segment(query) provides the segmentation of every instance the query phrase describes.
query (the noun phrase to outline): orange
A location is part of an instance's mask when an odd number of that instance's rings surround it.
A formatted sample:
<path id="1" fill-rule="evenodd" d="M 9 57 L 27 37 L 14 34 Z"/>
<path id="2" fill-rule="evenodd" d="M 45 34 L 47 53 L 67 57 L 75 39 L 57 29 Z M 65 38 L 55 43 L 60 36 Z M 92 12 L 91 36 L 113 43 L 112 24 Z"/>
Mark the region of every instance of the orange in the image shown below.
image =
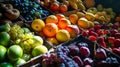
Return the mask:
<path id="1" fill-rule="evenodd" d="M 58 21 L 58 18 L 54 15 L 50 15 L 46 18 L 45 22 L 48 23 L 56 23 L 57 25 Z"/>
<path id="2" fill-rule="evenodd" d="M 85 18 L 81 18 L 79 19 L 78 20 L 77 25 L 82 28 L 89 28 L 89 21 Z"/>
<path id="3" fill-rule="evenodd" d="M 58 27 L 62 29 L 66 28 L 68 24 L 69 26 L 71 24 L 69 20 L 65 18 L 62 18 L 58 23 Z"/>
<path id="4" fill-rule="evenodd" d="M 53 2 L 52 4 L 51 2 L 50 9 L 53 11 L 58 11 L 59 9 L 59 4 L 57 2 Z"/>
<path id="5" fill-rule="evenodd" d="M 55 36 L 58 31 L 58 27 L 57 26 L 55 23 L 48 23 L 48 25 L 47 23 L 43 29 L 44 34 L 48 37 L 52 37 Z"/>
<path id="6" fill-rule="evenodd" d="M 65 16 L 65 15 L 59 13 L 57 14 L 56 15 L 56 16 L 58 19 L 59 20 L 66 17 Z"/>
<path id="7" fill-rule="evenodd" d="M 78 18 L 77 14 L 72 14 L 69 16 L 69 21 L 70 19 L 71 23 L 76 24 L 76 23 L 78 19 Z"/>
<path id="8" fill-rule="evenodd" d="M 63 4 L 61 4 L 59 8 L 60 12 L 63 12 L 61 13 L 66 12 L 67 12 L 68 8 L 67 5 Z"/>

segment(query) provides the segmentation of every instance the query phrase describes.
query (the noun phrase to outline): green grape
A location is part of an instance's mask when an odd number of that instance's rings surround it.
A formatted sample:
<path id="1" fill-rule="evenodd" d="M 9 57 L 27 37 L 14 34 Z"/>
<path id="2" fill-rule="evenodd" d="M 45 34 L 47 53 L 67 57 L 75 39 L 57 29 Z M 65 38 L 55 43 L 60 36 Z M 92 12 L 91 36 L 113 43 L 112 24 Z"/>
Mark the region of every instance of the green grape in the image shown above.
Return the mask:
<path id="1" fill-rule="evenodd" d="M 26 41 L 30 44 L 33 44 L 34 42 L 34 40 L 33 39 L 29 39 Z"/>
<path id="2" fill-rule="evenodd" d="M 26 33 L 24 38 L 26 39 L 33 38 L 33 34 L 31 33 Z"/>
<path id="3" fill-rule="evenodd" d="M 15 42 L 15 44 L 19 44 L 21 41 L 21 39 L 17 39 Z"/>
<path id="4" fill-rule="evenodd" d="M 31 51 L 31 45 L 26 41 L 23 42 L 22 41 L 20 45 L 24 52 L 25 53 L 30 53 Z"/>

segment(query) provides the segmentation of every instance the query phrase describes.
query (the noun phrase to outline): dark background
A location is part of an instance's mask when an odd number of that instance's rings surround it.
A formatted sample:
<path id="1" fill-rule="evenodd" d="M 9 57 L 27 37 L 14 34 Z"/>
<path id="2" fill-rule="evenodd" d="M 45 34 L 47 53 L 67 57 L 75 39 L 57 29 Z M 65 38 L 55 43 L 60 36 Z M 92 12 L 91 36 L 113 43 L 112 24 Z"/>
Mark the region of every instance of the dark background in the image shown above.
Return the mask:
<path id="1" fill-rule="evenodd" d="M 113 8 L 114 11 L 118 14 L 120 14 L 120 0 L 95 0 L 96 4 L 96 5 L 101 4 L 104 6 L 102 7 L 109 8 Z"/>

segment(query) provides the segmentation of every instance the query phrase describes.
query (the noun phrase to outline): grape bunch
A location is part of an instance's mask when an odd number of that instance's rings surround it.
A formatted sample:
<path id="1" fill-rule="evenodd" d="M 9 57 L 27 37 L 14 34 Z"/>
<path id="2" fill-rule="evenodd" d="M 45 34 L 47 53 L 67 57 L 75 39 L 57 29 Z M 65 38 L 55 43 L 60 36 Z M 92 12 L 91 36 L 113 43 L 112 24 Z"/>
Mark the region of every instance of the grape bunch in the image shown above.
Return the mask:
<path id="1" fill-rule="evenodd" d="M 8 32 L 11 37 L 11 40 L 15 41 L 15 40 L 23 38 L 24 32 L 19 25 L 16 24 L 11 27 L 9 32 Z"/>
<path id="2" fill-rule="evenodd" d="M 111 64 L 111 63 L 115 64 L 119 64 L 118 60 L 116 59 L 118 58 L 112 57 L 107 57 L 106 59 L 106 63 Z"/>
<path id="3" fill-rule="evenodd" d="M 33 20 L 37 18 L 42 18 L 46 17 L 51 13 L 49 11 L 42 8 L 37 2 L 29 0 L 11 0 L 11 3 L 19 10 L 21 14 L 25 19 L 25 20 L 29 21 Z"/>
<path id="4" fill-rule="evenodd" d="M 69 50 L 67 47 L 68 46 L 60 46 L 56 48 L 55 49 L 53 53 L 47 53 L 41 57 L 43 58 L 42 62 L 42 67 L 79 67 L 77 63 L 70 57 L 68 56 Z"/>
<path id="5" fill-rule="evenodd" d="M 28 53 L 31 52 L 32 48 L 33 43 L 34 45 L 34 40 L 32 39 L 34 35 L 35 36 L 32 32 L 28 32 L 24 33 L 26 32 L 22 29 L 24 28 L 22 28 L 18 25 L 16 24 L 10 27 L 10 31 L 8 32 L 11 38 L 11 45 L 15 44 L 20 45 L 24 52 L 24 53 Z"/>

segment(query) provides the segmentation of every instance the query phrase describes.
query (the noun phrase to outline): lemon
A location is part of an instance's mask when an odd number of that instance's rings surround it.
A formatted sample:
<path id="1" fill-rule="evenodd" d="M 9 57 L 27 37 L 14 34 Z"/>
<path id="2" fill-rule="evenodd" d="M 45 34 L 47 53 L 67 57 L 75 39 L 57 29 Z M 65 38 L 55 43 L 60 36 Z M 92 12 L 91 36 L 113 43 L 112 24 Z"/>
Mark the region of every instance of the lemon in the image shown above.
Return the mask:
<path id="1" fill-rule="evenodd" d="M 70 39 L 70 35 L 68 31 L 67 30 L 63 30 L 63 28 L 61 31 L 60 29 L 56 35 L 56 39 L 60 42 L 64 42 L 69 40 Z"/>
<path id="2" fill-rule="evenodd" d="M 31 24 L 32 29 L 36 31 L 41 31 L 45 25 L 44 21 L 40 19 L 37 19 L 33 20 L 33 22 Z"/>

